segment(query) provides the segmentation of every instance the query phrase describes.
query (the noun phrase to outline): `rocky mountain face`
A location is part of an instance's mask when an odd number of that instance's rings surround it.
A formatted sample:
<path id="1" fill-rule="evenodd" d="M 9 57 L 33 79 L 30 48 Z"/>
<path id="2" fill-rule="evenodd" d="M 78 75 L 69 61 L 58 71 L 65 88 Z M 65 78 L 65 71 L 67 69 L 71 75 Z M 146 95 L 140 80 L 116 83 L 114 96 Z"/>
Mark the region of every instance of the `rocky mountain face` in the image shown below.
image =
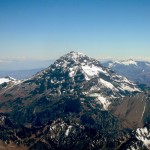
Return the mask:
<path id="1" fill-rule="evenodd" d="M 102 66 L 98 61 L 87 56 L 79 53 L 71 52 L 55 61 L 54 64 L 38 73 L 31 78 L 9 89 L 0 97 L 2 101 L 1 110 L 9 112 L 15 108 L 12 104 L 17 102 L 18 107 L 18 100 L 20 105 L 25 105 L 31 107 L 32 102 L 39 102 L 39 99 L 48 101 L 52 97 L 56 97 L 60 98 L 72 95 L 76 96 L 80 98 L 84 97 L 88 97 L 92 99 L 95 99 L 95 103 L 100 106 L 102 110 L 107 110 L 110 104 L 116 102 L 116 99 L 119 99 L 127 95 L 130 95 L 140 91 L 133 82 L 130 81 L 126 78 L 119 75 L 109 69 Z M 33 111 L 36 112 L 36 109 Z"/>
<path id="2" fill-rule="evenodd" d="M 102 64 L 106 67 L 108 67 L 113 70 L 117 73 L 128 78 L 129 79 L 139 84 L 145 84 L 149 86 L 150 86 L 150 62 L 140 61 L 135 61 L 131 59 L 130 60 L 122 61 L 111 61 L 103 62 Z"/>
<path id="3" fill-rule="evenodd" d="M 3 78 L 0 78 L 0 93 L 4 92 L 8 89 L 14 86 L 15 85 L 19 84 L 22 82 L 19 80 L 17 80 L 11 77 L 7 76 Z"/>
<path id="4" fill-rule="evenodd" d="M 145 138 L 149 143 L 149 92 L 142 92 L 136 85 L 136 84 L 126 78 L 119 75 L 110 69 L 102 66 L 98 61 L 83 54 L 75 52 L 71 52 L 57 59 L 52 65 L 38 73 L 29 79 L 8 89 L 4 92 L 0 94 L 0 122 L 1 134 L 0 138 L 1 142 L 0 146 L 9 148 L 13 146 L 17 149 L 43 150 L 50 149 L 122 149 L 132 149 L 136 146 L 147 150 L 149 145 L 144 143 Z"/>

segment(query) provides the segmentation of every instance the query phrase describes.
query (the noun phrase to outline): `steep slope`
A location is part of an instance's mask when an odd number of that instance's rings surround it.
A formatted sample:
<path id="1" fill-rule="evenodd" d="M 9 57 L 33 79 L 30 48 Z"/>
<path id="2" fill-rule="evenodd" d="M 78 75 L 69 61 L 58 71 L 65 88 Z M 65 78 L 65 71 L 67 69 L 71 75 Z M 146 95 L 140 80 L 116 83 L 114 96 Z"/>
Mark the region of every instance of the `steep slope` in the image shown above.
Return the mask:
<path id="1" fill-rule="evenodd" d="M 0 93 L 2 93 L 6 91 L 10 88 L 14 86 L 15 85 L 19 84 L 22 82 L 19 80 L 17 80 L 11 77 L 7 76 L 8 77 L 0 78 Z"/>
<path id="2" fill-rule="evenodd" d="M 125 128 L 129 127 L 127 128 L 133 129 L 133 130 L 130 135 L 130 136 L 126 142 L 125 141 L 123 145 L 121 145 L 120 149 L 131 149 L 129 150 L 136 149 L 150 149 L 150 107 L 150 91 L 148 91 L 144 93 L 135 94 L 137 95 L 128 97 L 124 97 L 121 103 L 116 105 L 117 106 L 113 106 L 111 111 L 114 116 L 115 116 L 120 119 L 121 125 Z"/>
<path id="3" fill-rule="evenodd" d="M 113 114 L 122 120 L 122 124 L 124 127 L 133 128 L 142 127 L 144 122 L 146 122 L 145 119 L 145 111 L 148 110 L 149 102 L 147 96 L 147 94 L 143 93 L 142 94 L 138 94 L 134 96 L 130 97 L 126 96 L 128 97 L 123 98 L 122 102 L 116 106 L 114 106 L 114 110 L 112 110 Z M 147 113 L 146 113 L 147 115 L 149 114 Z"/>
<path id="4" fill-rule="evenodd" d="M 1 102 L 12 101 L 20 99 L 24 99 L 27 104 L 29 100 L 29 104 L 36 100 L 44 95 L 47 97 L 51 96 L 80 95 L 86 95 L 95 98 L 97 103 L 101 104 L 103 109 L 108 109 L 108 106 L 116 99 L 128 95 L 132 94 L 135 92 L 139 92 L 139 90 L 134 83 L 128 80 L 124 77 L 118 75 L 114 72 L 102 66 L 98 61 L 80 53 L 71 52 L 55 61 L 51 66 L 38 73 L 34 76 L 18 85 L 17 85 L 10 89 L 4 94 L 0 96 Z M 1 110 L 3 109 L 1 106 Z M 9 108 L 12 109 L 14 108 Z M 32 97 L 32 101 L 31 100 Z M 5 111 L 5 107 L 4 110 Z"/>
<path id="5" fill-rule="evenodd" d="M 126 77 L 131 80 L 137 83 L 141 84 L 145 84 L 149 86 L 150 84 L 150 62 L 140 61 L 135 61 L 131 59 L 130 60 L 122 61 L 111 61 L 103 62 L 103 65 L 110 68 L 119 74 Z"/>
<path id="6" fill-rule="evenodd" d="M 132 139 L 132 128 L 143 127 L 144 123 L 149 117 L 145 118 L 145 113 L 142 118 L 142 119 L 138 117 L 135 124 L 132 127 L 132 118 L 129 124 L 125 123 L 130 121 L 130 117 L 126 115 L 128 120 L 123 121 L 123 116 L 126 112 L 131 111 L 130 115 L 134 115 L 131 110 L 141 103 L 133 104 L 132 107 L 125 107 L 123 111 L 121 111 L 123 102 L 132 103 L 131 97 L 137 97 L 136 93 L 142 95 L 141 91 L 136 86 L 136 84 L 117 74 L 109 69 L 102 66 L 98 61 L 83 54 L 75 52 L 71 52 L 56 60 L 52 65 L 38 73 L 31 78 L 19 84 L 15 85 L 5 92 L 0 94 L 0 110 L 1 114 L 0 121 L 1 134 L 0 139 L 2 141 L 9 141 L 9 143 L 15 144 L 20 143 L 19 145 L 32 150 L 41 149 L 39 150 L 46 149 L 119 149 L 124 144 L 129 147 L 127 143 L 128 140 Z M 139 114 L 140 117 L 142 111 L 143 111 L 143 104 Z M 146 106 L 146 111 L 149 109 Z"/>
<path id="7" fill-rule="evenodd" d="M 13 82 L 15 83 L 13 84 L 18 84 L 19 82 L 19 81 L 11 77 L 7 76 L 8 77 L 0 78 L 0 85 L 4 83 Z"/>

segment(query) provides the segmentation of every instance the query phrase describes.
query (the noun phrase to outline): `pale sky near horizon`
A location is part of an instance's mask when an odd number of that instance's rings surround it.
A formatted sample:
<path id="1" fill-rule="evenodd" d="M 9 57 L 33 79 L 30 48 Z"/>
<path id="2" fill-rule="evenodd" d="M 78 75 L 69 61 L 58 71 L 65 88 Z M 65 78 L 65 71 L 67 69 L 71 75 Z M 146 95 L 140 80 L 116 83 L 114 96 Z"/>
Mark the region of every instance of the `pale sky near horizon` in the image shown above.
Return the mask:
<path id="1" fill-rule="evenodd" d="M 150 59 L 150 0 L 0 0 L 0 67 L 6 63 L 8 64 L 14 61 L 30 62 L 31 60 L 40 61 L 53 60 L 73 50 L 84 53 L 92 57 L 99 58 L 108 58 L 110 57 L 119 59 L 130 58 Z M 30 68 L 29 64 L 26 66 Z"/>

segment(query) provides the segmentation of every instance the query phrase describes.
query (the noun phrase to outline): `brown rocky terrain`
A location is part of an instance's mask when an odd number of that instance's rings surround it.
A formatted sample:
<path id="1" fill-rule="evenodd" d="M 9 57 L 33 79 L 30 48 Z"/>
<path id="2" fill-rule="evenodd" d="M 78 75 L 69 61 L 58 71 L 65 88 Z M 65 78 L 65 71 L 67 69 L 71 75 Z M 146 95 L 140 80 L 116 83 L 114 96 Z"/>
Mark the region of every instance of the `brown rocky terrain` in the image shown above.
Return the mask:
<path id="1" fill-rule="evenodd" d="M 109 69 L 102 66 L 98 61 L 80 53 L 72 52 L 55 61 L 54 64 L 38 73 L 31 78 L 0 93 L 0 133 L 1 147 L 11 148 L 12 147 L 33 150 L 66 149 L 117 149 L 131 149 L 135 148 L 148 149 L 147 140 L 149 143 L 149 125 L 150 121 L 149 104 L 149 92 L 141 91 L 136 84 L 126 78 L 119 75 Z M 146 143 L 143 139 L 147 139 Z"/>

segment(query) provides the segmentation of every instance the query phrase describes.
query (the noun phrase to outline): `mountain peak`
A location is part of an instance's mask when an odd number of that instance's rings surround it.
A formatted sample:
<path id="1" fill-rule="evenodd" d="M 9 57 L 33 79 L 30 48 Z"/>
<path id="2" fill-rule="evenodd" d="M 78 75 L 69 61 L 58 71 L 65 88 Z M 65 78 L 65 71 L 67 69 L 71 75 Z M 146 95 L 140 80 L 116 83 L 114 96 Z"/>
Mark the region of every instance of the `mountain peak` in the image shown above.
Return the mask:
<path id="1" fill-rule="evenodd" d="M 76 61 L 77 60 L 83 57 L 87 57 L 87 58 L 89 57 L 84 54 L 79 52 L 72 51 L 68 53 L 61 57 L 62 58 L 71 59 Z"/>
<path id="2" fill-rule="evenodd" d="M 121 61 L 117 60 L 113 61 L 109 61 L 105 63 L 102 64 L 108 64 L 108 66 L 107 65 L 103 65 L 109 67 L 110 68 L 111 68 L 117 65 L 130 66 L 130 65 L 134 66 L 132 65 L 137 66 L 137 61 L 135 61 L 132 59 L 128 59 L 126 60 L 119 60 Z"/>
<path id="3" fill-rule="evenodd" d="M 54 62 L 55 67 L 60 68 L 60 67 L 65 69 L 70 68 L 81 68 L 83 66 L 90 66 L 95 65 L 101 67 L 102 67 L 99 61 L 93 58 L 91 58 L 87 56 L 84 54 L 78 52 L 72 51 L 68 53 L 58 59 Z"/>
<path id="4" fill-rule="evenodd" d="M 125 60 L 121 62 L 123 65 L 137 65 L 137 62 L 132 59 L 128 59 L 130 60 Z"/>
<path id="5" fill-rule="evenodd" d="M 94 77 L 98 76 L 99 72 L 107 73 L 105 72 L 108 72 L 104 70 L 107 70 L 103 67 L 102 66 L 99 61 L 93 58 L 91 58 L 87 56 L 84 54 L 78 52 L 72 51 L 69 53 L 68 53 L 65 55 L 56 60 L 52 66 L 55 68 L 60 68 L 64 71 L 62 72 L 66 71 L 69 72 L 69 76 L 72 77 L 74 77 L 78 71 L 83 73 L 86 79 L 88 80 Z"/>
<path id="6" fill-rule="evenodd" d="M 133 92 L 139 92 L 139 90 L 134 83 L 121 76 L 118 75 L 114 72 L 107 68 L 103 67 L 99 61 L 93 58 L 91 58 L 81 53 L 72 51 L 71 52 L 63 56 L 58 59 L 48 68 L 44 70 L 35 76 L 33 77 L 35 78 L 30 81 L 34 80 L 34 83 L 37 82 L 41 85 L 41 81 L 44 82 L 43 85 L 48 85 L 48 87 L 45 87 L 47 93 L 51 95 L 59 95 L 74 94 L 76 93 L 90 96 L 91 97 L 96 97 L 98 102 L 98 103 L 102 104 L 104 109 L 106 110 L 110 104 L 111 99 L 112 99 L 124 96 Z"/>
<path id="7" fill-rule="evenodd" d="M 83 55 L 85 54 L 75 51 L 71 51 L 67 54 L 79 55 Z"/>

